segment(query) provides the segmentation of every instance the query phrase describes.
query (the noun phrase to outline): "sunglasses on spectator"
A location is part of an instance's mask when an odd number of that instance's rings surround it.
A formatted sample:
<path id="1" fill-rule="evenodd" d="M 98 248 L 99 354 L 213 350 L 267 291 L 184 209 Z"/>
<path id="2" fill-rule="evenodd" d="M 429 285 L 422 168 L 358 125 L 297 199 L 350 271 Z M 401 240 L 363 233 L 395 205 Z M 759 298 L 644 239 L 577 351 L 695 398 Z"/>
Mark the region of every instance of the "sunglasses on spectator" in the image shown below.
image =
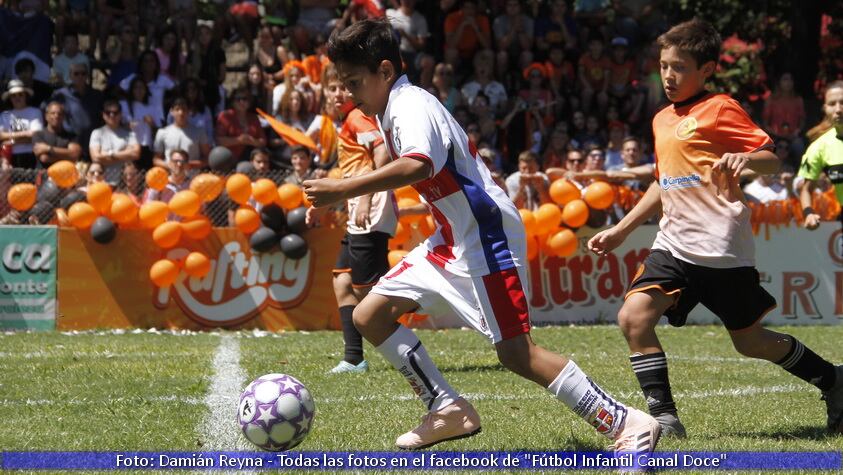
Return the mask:
<path id="1" fill-rule="evenodd" d="M 100 176 L 104 175 L 104 171 L 100 170 L 89 170 L 87 173 L 90 175 L 98 175 Z"/>
<path id="2" fill-rule="evenodd" d="M 116 116 L 121 114 L 121 111 L 119 110 L 105 110 L 104 113 L 107 116 Z"/>

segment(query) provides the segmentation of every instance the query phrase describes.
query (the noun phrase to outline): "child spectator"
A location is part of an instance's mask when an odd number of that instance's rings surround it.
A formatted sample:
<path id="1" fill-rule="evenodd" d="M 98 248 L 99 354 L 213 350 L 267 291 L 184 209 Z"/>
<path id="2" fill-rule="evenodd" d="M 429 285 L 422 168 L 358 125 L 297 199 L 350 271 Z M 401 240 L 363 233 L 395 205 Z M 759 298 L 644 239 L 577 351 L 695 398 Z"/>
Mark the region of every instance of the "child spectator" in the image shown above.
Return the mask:
<path id="1" fill-rule="evenodd" d="M 582 108 L 587 112 L 592 110 L 592 101 L 596 100 L 599 111 L 605 112 L 608 102 L 608 92 L 610 61 L 603 53 L 604 46 L 602 38 L 593 35 L 589 40 L 587 53 L 582 55 L 579 61 L 579 82 L 581 89 Z"/>

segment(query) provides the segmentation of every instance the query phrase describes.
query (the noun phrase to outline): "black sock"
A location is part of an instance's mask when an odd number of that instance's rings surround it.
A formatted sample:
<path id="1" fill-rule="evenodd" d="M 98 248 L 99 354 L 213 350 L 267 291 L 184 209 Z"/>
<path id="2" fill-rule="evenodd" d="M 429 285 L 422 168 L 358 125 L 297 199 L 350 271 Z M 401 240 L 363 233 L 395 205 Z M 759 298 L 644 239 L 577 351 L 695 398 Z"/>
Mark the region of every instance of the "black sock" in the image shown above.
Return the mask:
<path id="1" fill-rule="evenodd" d="M 653 416 L 665 413 L 676 413 L 676 408 L 672 397 L 668 374 L 668 369 L 665 352 L 652 354 L 631 356 L 630 360 L 634 372 L 647 402 L 649 411 Z"/>
<path id="2" fill-rule="evenodd" d="M 342 325 L 345 350 L 344 360 L 349 363 L 356 365 L 363 361 L 363 351 L 362 336 L 356 328 L 353 323 L 352 317 L 355 306 L 351 305 L 347 305 L 339 308 L 339 312 Z"/>
<path id="3" fill-rule="evenodd" d="M 836 374 L 834 365 L 820 357 L 810 349 L 806 347 L 794 337 L 790 336 L 792 340 L 792 346 L 790 350 L 784 358 L 775 363 L 790 373 L 809 383 L 814 385 L 823 391 L 828 391 L 834 386 L 836 378 Z"/>

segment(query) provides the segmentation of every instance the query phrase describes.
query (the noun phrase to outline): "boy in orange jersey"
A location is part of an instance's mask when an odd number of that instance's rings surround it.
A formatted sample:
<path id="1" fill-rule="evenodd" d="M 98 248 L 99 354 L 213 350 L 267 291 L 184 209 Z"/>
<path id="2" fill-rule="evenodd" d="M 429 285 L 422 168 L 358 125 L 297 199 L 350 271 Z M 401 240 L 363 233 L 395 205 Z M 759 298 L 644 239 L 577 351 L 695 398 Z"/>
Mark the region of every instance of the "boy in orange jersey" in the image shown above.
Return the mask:
<path id="1" fill-rule="evenodd" d="M 739 184 L 739 175 L 746 167 L 760 174 L 772 174 L 780 167 L 770 138 L 749 118 L 738 102 L 722 94 L 709 93 L 704 85 L 715 69 L 720 49 L 720 36 L 710 24 L 696 19 L 675 26 L 659 38 L 662 85 L 671 104 L 656 114 L 653 121 L 655 139 L 657 184 L 652 185 L 637 206 L 614 227 L 598 233 L 587 244 L 592 251 L 602 256 L 621 244 L 631 231 L 661 210 L 663 214 L 653 248 L 631 284 L 617 319 L 631 350 L 631 363 L 651 412 L 661 424 L 663 434 L 683 437 L 686 431 L 677 416 L 668 378 L 667 360 L 654 328 L 663 314 L 673 326 L 683 326 L 689 312 L 700 302 L 723 321 L 737 351 L 742 355 L 774 362 L 790 373 L 820 388 L 827 405 L 827 428 L 833 432 L 843 432 L 843 366 L 835 367 L 791 336 L 763 328 L 759 321 L 777 305 L 774 298 L 761 287 L 754 263 L 754 246 L 749 210 Z"/>

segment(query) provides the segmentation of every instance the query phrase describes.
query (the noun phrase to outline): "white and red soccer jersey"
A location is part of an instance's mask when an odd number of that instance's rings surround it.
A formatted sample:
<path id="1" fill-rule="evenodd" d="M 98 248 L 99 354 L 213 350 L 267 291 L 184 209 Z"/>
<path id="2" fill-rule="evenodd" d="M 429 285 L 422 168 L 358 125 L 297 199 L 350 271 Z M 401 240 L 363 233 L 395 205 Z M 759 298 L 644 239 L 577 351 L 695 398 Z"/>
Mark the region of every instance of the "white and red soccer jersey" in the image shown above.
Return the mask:
<path id="1" fill-rule="evenodd" d="M 489 171 L 459 124 L 435 97 L 426 91 L 409 83 L 404 75 L 393 84 L 384 116 L 377 118 L 392 158 L 409 157 L 429 162 L 432 170 L 431 177 L 413 185 L 430 209 L 437 226 L 436 232 L 421 245 L 427 248 L 429 261 L 456 275 L 481 276 L 526 264 L 526 239 L 523 225 L 516 207 L 503 190 L 495 184 Z"/>

